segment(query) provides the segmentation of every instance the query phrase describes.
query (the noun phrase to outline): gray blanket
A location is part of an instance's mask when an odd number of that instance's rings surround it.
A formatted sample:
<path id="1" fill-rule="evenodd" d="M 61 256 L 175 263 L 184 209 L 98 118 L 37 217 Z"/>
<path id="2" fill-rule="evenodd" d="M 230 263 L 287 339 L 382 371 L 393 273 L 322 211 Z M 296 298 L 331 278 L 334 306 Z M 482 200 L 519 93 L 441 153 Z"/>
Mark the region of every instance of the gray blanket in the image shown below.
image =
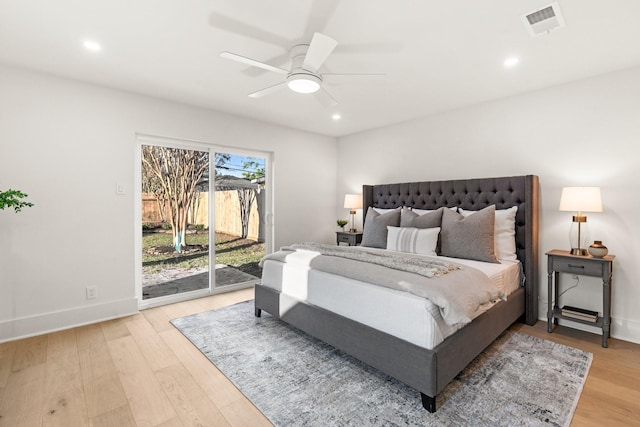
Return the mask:
<path id="1" fill-rule="evenodd" d="M 283 248 L 277 252 L 266 256 L 262 261 L 272 260 L 282 262 L 289 262 L 325 272 L 406 292 L 428 299 L 438 307 L 445 322 L 450 325 L 465 324 L 471 321 L 481 305 L 504 297 L 503 293 L 493 286 L 485 274 L 470 267 L 442 261 L 434 257 L 428 258 L 403 253 L 391 254 L 369 251 L 359 248 L 341 247 L 307 243 Z"/>

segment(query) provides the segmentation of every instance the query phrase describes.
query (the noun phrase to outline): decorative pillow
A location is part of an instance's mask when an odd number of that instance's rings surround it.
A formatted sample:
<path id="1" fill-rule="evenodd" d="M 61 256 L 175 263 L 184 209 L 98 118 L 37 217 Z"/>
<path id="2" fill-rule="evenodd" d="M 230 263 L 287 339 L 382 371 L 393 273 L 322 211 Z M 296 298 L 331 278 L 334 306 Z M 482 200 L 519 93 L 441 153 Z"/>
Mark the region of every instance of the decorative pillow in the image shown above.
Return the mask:
<path id="1" fill-rule="evenodd" d="M 436 256 L 436 248 L 440 227 L 430 228 L 400 227 L 387 226 L 388 231 L 387 242 L 387 250 Z"/>
<path id="2" fill-rule="evenodd" d="M 378 213 L 381 214 L 387 213 L 393 211 L 394 211 L 399 208 L 381 208 L 373 207 L 373 210 Z"/>
<path id="3" fill-rule="evenodd" d="M 411 211 L 419 215 L 423 215 L 427 213 L 433 212 L 436 210 L 429 210 L 412 208 Z M 457 211 L 457 207 L 450 207 L 447 209 L 449 209 L 455 212 Z"/>
<path id="4" fill-rule="evenodd" d="M 475 260 L 496 263 L 500 262 L 496 259 L 494 248 L 495 205 L 491 205 L 465 218 L 460 214 L 453 212 L 447 208 L 443 212 L 441 231 L 441 249 L 440 254 L 445 256 Z"/>
<path id="5" fill-rule="evenodd" d="M 515 233 L 517 206 L 506 209 L 495 210 L 494 243 L 496 257 L 501 260 L 517 261 Z M 477 211 L 459 209 L 459 211 L 465 218 L 473 214 Z"/>
<path id="6" fill-rule="evenodd" d="M 366 214 L 361 245 L 362 246 L 386 249 L 387 237 L 387 226 L 399 226 L 400 220 L 400 208 L 395 209 L 392 211 L 382 214 L 380 214 L 371 207 L 369 207 Z"/>
<path id="7" fill-rule="evenodd" d="M 444 208 L 440 208 L 437 210 L 422 214 L 415 213 L 414 210 L 411 210 L 405 207 L 406 208 L 402 208 L 400 226 L 404 227 L 427 228 L 440 227 Z"/>

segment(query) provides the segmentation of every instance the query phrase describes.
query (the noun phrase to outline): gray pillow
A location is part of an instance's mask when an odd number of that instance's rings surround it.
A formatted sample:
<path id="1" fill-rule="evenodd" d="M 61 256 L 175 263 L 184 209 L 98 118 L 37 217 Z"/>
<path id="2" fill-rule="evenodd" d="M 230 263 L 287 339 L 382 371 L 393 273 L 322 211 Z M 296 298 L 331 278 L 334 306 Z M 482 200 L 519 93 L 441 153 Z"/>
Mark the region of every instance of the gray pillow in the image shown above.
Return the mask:
<path id="1" fill-rule="evenodd" d="M 400 227 L 430 228 L 440 227 L 444 208 L 440 208 L 434 211 L 420 215 L 403 206 L 401 213 Z"/>
<path id="2" fill-rule="evenodd" d="M 491 205 L 466 218 L 446 208 L 443 212 L 441 230 L 441 248 L 440 255 L 446 256 L 495 263 L 499 263 L 495 255 L 494 246 L 495 205 Z"/>
<path id="3" fill-rule="evenodd" d="M 393 211 L 380 214 L 371 207 L 369 207 L 366 214 L 361 245 L 362 246 L 386 249 L 388 231 L 387 226 L 399 227 L 400 219 L 400 208 L 396 209 Z"/>
<path id="4" fill-rule="evenodd" d="M 423 229 L 441 227 L 443 211 L 448 208 L 442 207 L 432 212 L 428 212 L 423 214 L 418 214 L 403 206 L 401 213 L 401 227 L 413 227 Z M 439 235 L 436 247 L 436 253 L 440 253 L 441 249 L 441 239 Z"/>

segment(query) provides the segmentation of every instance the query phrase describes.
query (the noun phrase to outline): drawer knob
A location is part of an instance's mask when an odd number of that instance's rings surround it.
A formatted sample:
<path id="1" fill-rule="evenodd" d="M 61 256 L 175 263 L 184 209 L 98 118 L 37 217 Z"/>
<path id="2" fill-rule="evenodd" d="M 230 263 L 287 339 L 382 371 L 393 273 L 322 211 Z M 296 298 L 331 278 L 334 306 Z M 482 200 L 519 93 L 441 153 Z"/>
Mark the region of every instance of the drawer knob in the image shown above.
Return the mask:
<path id="1" fill-rule="evenodd" d="M 579 268 L 584 269 L 584 265 L 578 265 L 568 264 L 569 268 Z"/>

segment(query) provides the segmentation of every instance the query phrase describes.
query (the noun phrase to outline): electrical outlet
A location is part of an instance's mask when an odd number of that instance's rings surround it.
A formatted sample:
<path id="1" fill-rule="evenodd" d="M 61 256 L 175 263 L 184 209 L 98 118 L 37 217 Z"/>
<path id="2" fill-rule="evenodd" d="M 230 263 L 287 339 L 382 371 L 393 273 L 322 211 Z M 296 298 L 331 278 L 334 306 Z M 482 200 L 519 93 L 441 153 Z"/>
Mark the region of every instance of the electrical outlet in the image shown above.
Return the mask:
<path id="1" fill-rule="evenodd" d="M 97 297 L 97 286 L 87 286 L 86 289 L 86 299 L 96 299 Z"/>

